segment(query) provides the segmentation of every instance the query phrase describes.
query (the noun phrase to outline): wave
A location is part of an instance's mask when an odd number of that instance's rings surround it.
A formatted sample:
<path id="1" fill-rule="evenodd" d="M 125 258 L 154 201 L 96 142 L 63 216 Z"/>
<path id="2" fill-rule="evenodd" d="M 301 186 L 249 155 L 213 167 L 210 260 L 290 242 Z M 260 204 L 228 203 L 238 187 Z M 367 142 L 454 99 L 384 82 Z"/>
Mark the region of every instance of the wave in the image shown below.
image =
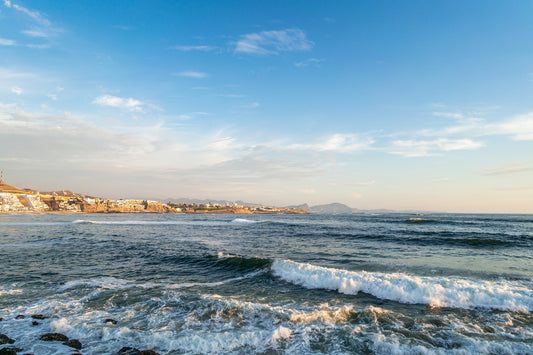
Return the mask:
<path id="1" fill-rule="evenodd" d="M 264 269 L 269 267 L 272 265 L 272 261 L 269 259 L 257 257 L 245 257 L 233 255 L 228 255 L 221 253 L 218 254 L 218 259 L 216 263 L 217 266 L 222 266 L 223 268 L 238 269 Z"/>
<path id="2" fill-rule="evenodd" d="M 261 221 L 249 220 L 250 219 L 240 218 L 235 218 L 237 219 L 233 219 L 230 223 L 237 224 L 250 224 L 261 223 Z"/>
<path id="3" fill-rule="evenodd" d="M 335 290 L 341 293 L 355 295 L 359 292 L 367 293 L 379 298 L 410 304 L 426 304 L 438 307 L 465 308 L 483 308 L 512 311 L 529 312 L 533 311 L 533 284 L 519 281 L 497 281 L 475 280 L 456 277 L 426 277 L 414 276 L 401 273 L 388 273 L 357 271 L 353 271 L 315 266 L 307 263 L 299 263 L 288 260 L 275 260 L 271 267 L 273 274 L 286 281 L 312 289 L 320 289 Z"/>

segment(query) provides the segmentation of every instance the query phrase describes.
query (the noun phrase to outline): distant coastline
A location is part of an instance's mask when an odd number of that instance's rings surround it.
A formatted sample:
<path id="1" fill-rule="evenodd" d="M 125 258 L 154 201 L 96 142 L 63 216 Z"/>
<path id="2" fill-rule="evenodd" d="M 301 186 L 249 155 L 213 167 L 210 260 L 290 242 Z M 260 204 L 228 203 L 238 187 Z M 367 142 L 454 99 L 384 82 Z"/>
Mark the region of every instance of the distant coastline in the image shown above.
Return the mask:
<path id="1" fill-rule="evenodd" d="M 112 199 L 89 196 L 68 191 L 41 192 L 29 189 L 22 189 L 0 182 L 0 213 L 51 213 L 55 212 L 64 213 L 189 213 L 247 214 L 304 214 L 308 212 L 300 208 L 286 208 L 266 206 L 250 206 L 238 204 L 200 203 L 176 203 L 170 202 L 166 203 L 154 200 L 130 199 Z"/>

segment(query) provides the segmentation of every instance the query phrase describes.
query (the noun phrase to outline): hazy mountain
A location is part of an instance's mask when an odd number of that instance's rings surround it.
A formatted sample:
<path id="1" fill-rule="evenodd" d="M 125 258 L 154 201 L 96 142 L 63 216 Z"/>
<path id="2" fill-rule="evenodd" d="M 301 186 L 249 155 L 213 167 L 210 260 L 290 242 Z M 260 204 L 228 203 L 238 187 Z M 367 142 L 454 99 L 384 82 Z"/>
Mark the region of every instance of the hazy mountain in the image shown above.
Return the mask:
<path id="1" fill-rule="evenodd" d="M 352 213 L 358 211 L 354 209 L 353 209 L 346 205 L 339 203 L 330 203 L 332 204 L 327 204 L 314 206 L 310 207 L 310 212 L 313 213 L 332 213 L 337 214 Z"/>

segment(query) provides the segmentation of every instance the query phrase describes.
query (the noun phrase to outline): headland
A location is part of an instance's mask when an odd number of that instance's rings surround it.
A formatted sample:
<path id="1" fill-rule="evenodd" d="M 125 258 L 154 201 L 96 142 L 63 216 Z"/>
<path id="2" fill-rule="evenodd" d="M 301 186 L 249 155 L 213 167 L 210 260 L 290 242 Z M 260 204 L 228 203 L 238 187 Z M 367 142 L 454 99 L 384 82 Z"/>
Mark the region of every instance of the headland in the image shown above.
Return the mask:
<path id="1" fill-rule="evenodd" d="M 276 213 L 297 214 L 308 213 L 304 210 L 299 208 L 284 208 L 268 206 L 250 206 L 235 204 L 228 204 L 208 203 L 204 204 L 163 202 L 155 200 L 129 199 L 113 199 L 89 196 L 69 191 L 62 191 L 42 192 L 31 189 L 21 189 L 0 181 L 0 213 L 22 213 L 26 212 L 41 213 L 51 212 L 74 213 L 216 213 L 239 214 L 272 214 Z"/>

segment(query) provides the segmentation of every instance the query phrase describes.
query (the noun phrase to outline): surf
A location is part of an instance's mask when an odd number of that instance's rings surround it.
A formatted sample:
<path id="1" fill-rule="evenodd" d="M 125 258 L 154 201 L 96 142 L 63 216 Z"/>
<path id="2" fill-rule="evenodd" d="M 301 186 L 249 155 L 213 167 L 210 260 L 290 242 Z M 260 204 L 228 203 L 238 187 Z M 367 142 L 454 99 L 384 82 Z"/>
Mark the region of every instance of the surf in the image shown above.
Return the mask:
<path id="1" fill-rule="evenodd" d="M 418 276 L 401 273 L 391 273 L 356 271 L 323 267 L 305 263 L 299 263 L 288 260 L 274 260 L 271 269 L 274 275 L 286 281 L 311 289 L 323 289 L 336 291 L 344 294 L 357 295 L 360 291 L 382 299 L 390 300 L 408 304 L 425 304 L 435 307 L 444 307 L 469 309 L 474 308 L 483 308 L 507 311 L 532 312 L 533 308 L 533 286 L 532 282 L 503 280 L 499 281 L 477 280 L 458 277 L 440 277 Z"/>

